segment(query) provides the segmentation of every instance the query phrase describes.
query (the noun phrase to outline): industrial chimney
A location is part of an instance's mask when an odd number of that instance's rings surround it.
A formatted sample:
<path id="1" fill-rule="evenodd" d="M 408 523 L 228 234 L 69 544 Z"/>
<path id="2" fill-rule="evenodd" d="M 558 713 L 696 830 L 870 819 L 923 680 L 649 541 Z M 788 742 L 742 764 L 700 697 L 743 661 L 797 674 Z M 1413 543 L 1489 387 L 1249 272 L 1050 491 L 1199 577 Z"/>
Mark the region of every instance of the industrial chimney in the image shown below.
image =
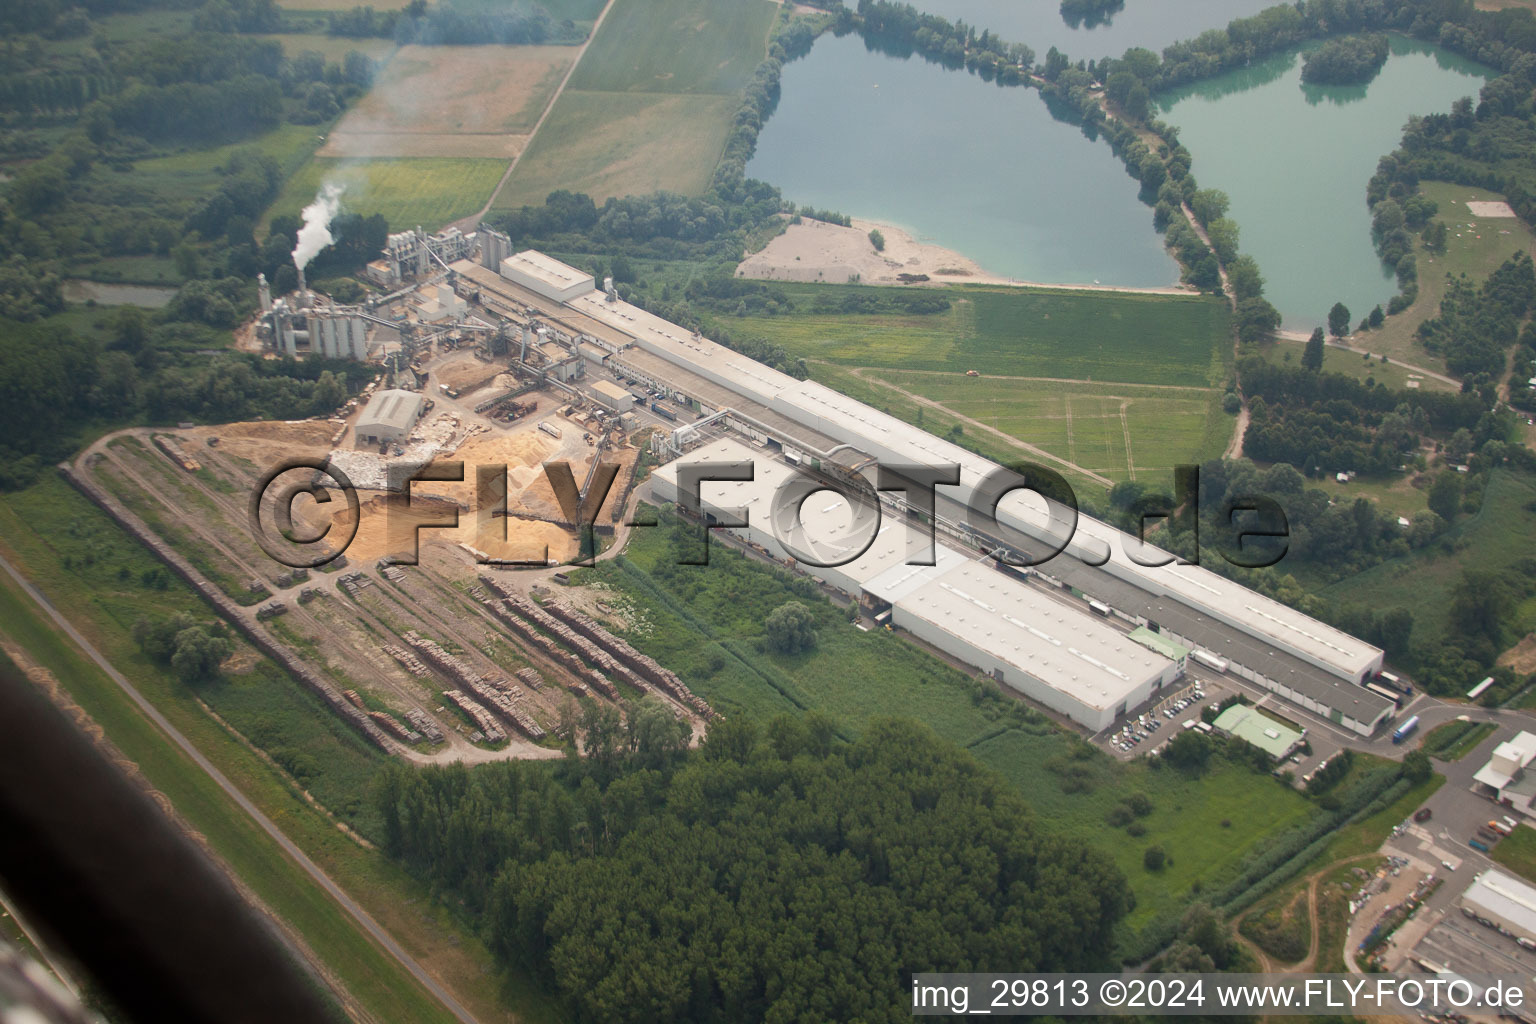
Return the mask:
<path id="1" fill-rule="evenodd" d="M 258 273 L 257 284 L 258 282 L 259 301 L 261 312 L 266 313 L 270 312 L 272 307 L 272 299 L 269 285 L 263 273 Z"/>

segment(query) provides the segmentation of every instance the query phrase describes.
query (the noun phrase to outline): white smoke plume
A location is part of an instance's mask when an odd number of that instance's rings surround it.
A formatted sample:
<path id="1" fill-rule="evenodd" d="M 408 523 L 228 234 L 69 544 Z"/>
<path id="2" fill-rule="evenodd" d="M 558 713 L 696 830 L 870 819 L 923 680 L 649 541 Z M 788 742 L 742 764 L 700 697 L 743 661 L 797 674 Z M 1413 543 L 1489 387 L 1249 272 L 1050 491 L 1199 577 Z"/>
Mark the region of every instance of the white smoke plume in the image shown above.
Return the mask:
<path id="1" fill-rule="evenodd" d="M 297 267 L 302 270 L 312 258 L 334 241 L 328 227 L 339 211 L 345 186 L 336 182 L 327 182 L 322 187 L 315 200 L 303 209 L 302 215 L 304 223 L 297 236 L 293 258 Z"/>

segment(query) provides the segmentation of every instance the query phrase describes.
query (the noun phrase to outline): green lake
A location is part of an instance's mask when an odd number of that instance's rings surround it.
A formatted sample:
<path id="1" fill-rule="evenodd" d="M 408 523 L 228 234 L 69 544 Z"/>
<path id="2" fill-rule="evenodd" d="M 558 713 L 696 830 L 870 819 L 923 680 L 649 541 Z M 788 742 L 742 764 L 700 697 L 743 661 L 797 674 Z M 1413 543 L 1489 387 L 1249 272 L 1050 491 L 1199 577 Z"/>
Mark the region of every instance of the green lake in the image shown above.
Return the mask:
<path id="1" fill-rule="evenodd" d="M 1089 141 L 1077 126 L 1054 120 L 1036 90 L 988 83 L 963 71 L 950 71 L 917 57 L 897 58 L 868 50 L 859 36 L 819 38 L 808 56 L 785 66 L 777 109 L 764 126 L 747 175 L 778 185 L 790 201 L 902 226 L 923 241 L 948 247 L 973 259 L 990 272 L 1036 282 L 1158 287 L 1176 284 L 1179 269 L 1152 228 L 1152 210 L 1138 200 L 1139 187 L 1102 141 Z"/>
<path id="2" fill-rule="evenodd" d="M 1396 148 L 1409 115 L 1446 112 L 1457 98 L 1477 95 L 1488 73 L 1482 66 L 1433 47 L 1394 36 L 1391 56 L 1379 75 L 1367 85 L 1350 87 L 1303 86 L 1300 54 L 1280 56 L 1246 69 L 1157 97 L 1163 118 L 1179 128 L 1181 141 L 1194 153 L 1193 173 L 1202 186 L 1220 188 L 1232 198 L 1230 215 L 1241 226 L 1241 249 L 1255 257 L 1267 281 L 1266 295 L 1281 311 L 1288 328 L 1308 330 L 1323 323 L 1334 301 L 1344 301 L 1357 321 L 1376 304 L 1385 304 L 1397 290 L 1394 275 L 1377 260 L 1372 243 L 1365 188 L 1381 157 Z"/>
<path id="3" fill-rule="evenodd" d="M 1036 90 L 989 83 L 968 73 L 873 51 L 856 35 L 820 38 L 808 56 L 785 66 L 778 108 L 764 127 L 747 174 L 779 186 L 793 202 L 902 226 L 921 240 L 955 249 L 991 272 L 1027 281 L 1159 288 L 1176 282 L 1177 266 L 1164 249 L 1133 181 L 1102 140 L 1089 140 L 1076 125 L 1055 120 Z M 1287 328 L 1306 330 L 1319 324 L 1334 301 L 1344 301 L 1357 319 L 1396 293 L 1395 277 L 1377 259 L 1372 244 L 1364 189 L 1380 157 L 1395 148 L 1409 115 L 1447 111 L 1456 98 L 1478 94 L 1487 69 L 1437 48 L 1394 36 L 1391 57 L 1371 84 L 1354 87 L 1303 87 L 1300 53 L 1290 53 L 1158 98 L 1165 119 L 1179 127 L 1200 184 L 1228 192 L 1244 251 L 1256 257 Z M 981 7 L 995 0 L 926 0 L 930 9 L 963 2 Z"/>

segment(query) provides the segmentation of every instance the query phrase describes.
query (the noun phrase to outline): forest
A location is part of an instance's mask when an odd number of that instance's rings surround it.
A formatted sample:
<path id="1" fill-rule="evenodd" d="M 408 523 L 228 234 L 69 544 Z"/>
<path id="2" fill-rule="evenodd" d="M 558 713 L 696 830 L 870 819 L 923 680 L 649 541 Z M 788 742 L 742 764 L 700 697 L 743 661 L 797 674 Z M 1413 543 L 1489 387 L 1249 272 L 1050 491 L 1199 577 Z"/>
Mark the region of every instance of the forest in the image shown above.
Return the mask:
<path id="1" fill-rule="evenodd" d="M 1347 36 L 1328 40 L 1316 49 L 1306 53 L 1303 59 L 1302 81 L 1309 84 L 1330 85 L 1360 84 L 1369 81 L 1385 64 L 1390 53 L 1387 37 L 1383 34 L 1376 34 Z"/>
<path id="2" fill-rule="evenodd" d="M 612 733 L 597 736 L 598 755 L 557 765 L 512 762 L 419 770 L 394 763 L 375 787 L 388 851 L 481 916 L 492 948 L 502 959 L 525 964 L 565 999 L 580 1021 L 887 1020 L 910 1015 L 908 984 L 913 971 L 1071 971 L 1109 968 L 1114 927 L 1132 903 L 1126 882 L 1101 854 L 1053 835 L 995 775 L 915 722 L 877 721 L 850 744 L 837 739 L 826 718 L 778 717 L 760 728 L 744 717 L 714 722 L 699 749 L 650 757 Z"/>

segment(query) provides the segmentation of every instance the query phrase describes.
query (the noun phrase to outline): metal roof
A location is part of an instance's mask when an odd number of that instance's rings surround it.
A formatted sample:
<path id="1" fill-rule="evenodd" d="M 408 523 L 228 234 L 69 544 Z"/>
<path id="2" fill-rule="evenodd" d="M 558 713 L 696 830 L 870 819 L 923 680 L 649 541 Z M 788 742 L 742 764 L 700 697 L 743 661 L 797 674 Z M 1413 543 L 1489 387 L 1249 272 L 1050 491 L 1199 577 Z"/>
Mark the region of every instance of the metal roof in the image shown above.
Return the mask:
<path id="1" fill-rule="evenodd" d="M 595 290 L 567 301 L 566 308 L 633 337 L 638 347 L 671 365 L 672 375 L 684 371 L 712 382 L 717 393 L 709 400 L 715 407 L 740 407 L 743 396 L 778 413 L 783 419 L 838 443 L 853 444 L 884 462 L 961 466 L 961 487 L 940 489 L 965 507 L 976 485 L 999 467 L 989 460 L 813 381 L 801 381 L 690 332 L 626 302 L 608 302 Z M 1074 547 L 1079 554 L 1106 553 L 1113 559 L 1109 573 L 1140 588 L 1145 597 L 1185 608 L 1187 619 L 1225 623 L 1269 646 L 1284 647 L 1340 676 L 1356 678 L 1381 664 L 1382 650 L 1200 566 L 1137 564 L 1167 558 L 1167 553 L 1139 541 L 1108 524 L 1083 516 L 1077 521 Z M 1007 497 L 999 509 L 1000 520 L 1039 538 L 1062 520 L 1061 510 L 1032 495 Z M 1345 713 L 1371 722 L 1386 705 L 1378 698 L 1362 698 L 1358 716 L 1344 706 Z M 1068 550 L 1043 568 L 1059 577 L 1080 561 Z M 1205 635 L 1184 633 L 1204 644 Z M 1242 663 L 1263 672 L 1264 665 Z"/>
<path id="2" fill-rule="evenodd" d="M 421 394 L 397 389 L 377 391 L 366 406 L 358 422 L 360 428 L 365 425 L 385 426 L 407 432 L 416 422 L 423 400 Z"/>
<path id="3" fill-rule="evenodd" d="M 1490 868 L 1476 877 L 1463 896 L 1463 902 L 1494 916 L 1528 937 L 1536 937 L 1536 889 L 1522 880 Z"/>
<path id="4" fill-rule="evenodd" d="M 895 601 L 897 612 L 911 615 L 1089 707 L 1101 710 L 1114 708 L 1171 668 L 1171 661 L 1141 646 L 1108 624 L 1049 597 L 1036 585 L 1014 578 L 978 561 L 965 561 Z"/>

